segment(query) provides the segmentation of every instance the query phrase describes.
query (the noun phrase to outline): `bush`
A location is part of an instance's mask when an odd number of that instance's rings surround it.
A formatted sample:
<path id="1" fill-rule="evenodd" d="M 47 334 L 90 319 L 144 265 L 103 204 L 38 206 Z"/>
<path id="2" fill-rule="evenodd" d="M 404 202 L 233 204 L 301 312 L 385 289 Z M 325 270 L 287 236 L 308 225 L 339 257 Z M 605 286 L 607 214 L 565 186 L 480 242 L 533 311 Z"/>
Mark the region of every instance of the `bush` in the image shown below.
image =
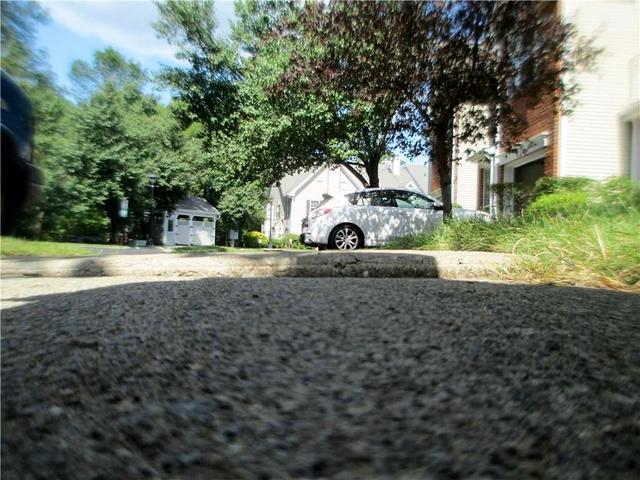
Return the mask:
<path id="1" fill-rule="evenodd" d="M 531 200 L 532 190 L 518 183 L 501 183 L 489 186 L 491 191 L 496 194 L 497 200 L 497 207 L 500 214 L 506 214 L 506 206 L 511 204 L 513 212 L 520 213 Z"/>
<path id="2" fill-rule="evenodd" d="M 527 207 L 526 212 L 533 215 L 569 215 L 585 211 L 587 207 L 587 193 L 583 191 L 560 191 L 540 196 Z"/>
<path id="3" fill-rule="evenodd" d="M 251 231 L 243 233 L 243 242 L 245 247 L 250 248 L 263 248 L 267 246 L 269 241 L 268 237 L 262 233 L 257 231 Z"/>
<path id="4" fill-rule="evenodd" d="M 541 177 L 536 183 L 533 189 L 532 196 L 532 200 L 534 201 L 543 195 L 547 195 L 563 191 L 570 192 L 585 191 L 589 185 L 593 184 L 593 180 L 583 177 Z"/>
<path id="5" fill-rule="evenodd" d="M 299 235 L 291 233 L 286 235 L 279 239 L 275 239 L 272 241 L 274 248 L 284 248 L 303 249 L 308 248 L 303 244 L 299 241 Z"/>
<path id="6" fill-rule="evenodd" d="M 594 203 L 601 208 L 609 211 L 614 210 L 618 211 L 633 208 L 640 208 L 640 184 L 626 177 L 614 177 L 596 184 L 592 190 L 592 198 Z"/>

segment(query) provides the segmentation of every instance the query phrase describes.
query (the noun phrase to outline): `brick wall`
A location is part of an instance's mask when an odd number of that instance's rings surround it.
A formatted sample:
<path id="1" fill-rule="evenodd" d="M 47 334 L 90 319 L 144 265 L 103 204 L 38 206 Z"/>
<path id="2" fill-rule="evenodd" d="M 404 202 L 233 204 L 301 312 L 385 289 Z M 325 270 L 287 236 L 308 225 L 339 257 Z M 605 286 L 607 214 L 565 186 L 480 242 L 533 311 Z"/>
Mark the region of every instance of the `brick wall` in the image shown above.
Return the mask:
<path id="1" fill-rule="evenodd" d="M 558 174 L 558 150 L 559 112 L 556 111 L 554 98 L 548 97 L 540 102 L 536 107 L 527 109 L 524 101 L 517 102 L 514 106 L 515 111 L 520 113 L 524 112 L 524 117 L 527 123 L 527 127 L 513 142 L 520 142 L 547 131 L 550 135 L 549 144 L 545 158 L 544 167 L 544 172 L 545 176 L 554 176 Z"/>
<path id="2" fill-rule="evenodd" d="M 558 151 L 559 139 L 558 135 L 560 118 L 559 107 L 553 97 L 549 96 L 541 101 L 538 105 L 533 108 L 528 108 L 524 100 L 515 103 L 514 110 L 520 114 L 524 114 L 524 118 L 526 119 L 527 127 L 518 138 L 514 139 L 514 142 L 521 142 L 541 133 L 546 132 L 550 133 L 549 146 L 545 157 L 544 168 L 544 176 L 554 176 L 558 175 Z M 544 4 L 546 13 L 550 15 L 561 15 L 560 2 L 555 1 L 551 1 Z"/>
<path id="3" fill-rule="evenodd" d="M 434 161 L 430 163 L 431 171 L 431 179 L 430 192 L 435 193 L 440 191 L 440 178 L 437 166 Z"/>

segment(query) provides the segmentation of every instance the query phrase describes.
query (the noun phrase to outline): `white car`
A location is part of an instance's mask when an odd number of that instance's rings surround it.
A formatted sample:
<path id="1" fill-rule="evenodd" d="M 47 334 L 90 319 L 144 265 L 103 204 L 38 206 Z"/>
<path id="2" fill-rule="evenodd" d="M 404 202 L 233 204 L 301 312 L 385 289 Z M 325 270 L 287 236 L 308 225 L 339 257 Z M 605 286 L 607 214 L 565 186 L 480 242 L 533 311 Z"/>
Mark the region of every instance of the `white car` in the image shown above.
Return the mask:
<path id="1" fill-rule="evenodd" d="M 435 199 L 409 190 L 372 188 L 334 198 L 323 204 L 311 212 L 308 218 L 304 220 L 301 241 L 306 244 L 345 250 L 367 247 L 382 246 L 405 236 L 429 232 L 442 224 L 443 213 L 441 203 Z M 488 221 L 490 217 L 486 212 L 453 208 L 453 218 L 480 218 Z"/>

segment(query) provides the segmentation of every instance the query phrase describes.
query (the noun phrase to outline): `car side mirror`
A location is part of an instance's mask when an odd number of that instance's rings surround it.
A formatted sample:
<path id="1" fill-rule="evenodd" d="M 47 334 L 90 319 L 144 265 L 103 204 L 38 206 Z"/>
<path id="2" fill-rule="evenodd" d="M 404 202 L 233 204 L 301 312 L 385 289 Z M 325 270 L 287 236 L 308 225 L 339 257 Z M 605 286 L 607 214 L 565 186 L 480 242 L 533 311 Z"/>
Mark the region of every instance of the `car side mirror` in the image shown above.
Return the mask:
<path id="1" fill-rule="evenodd" d="M 443 205 L 439 204 L 434 204 L 433 206 L 433 210 L 438 211 L 442 211 L 444 209 Z"/>

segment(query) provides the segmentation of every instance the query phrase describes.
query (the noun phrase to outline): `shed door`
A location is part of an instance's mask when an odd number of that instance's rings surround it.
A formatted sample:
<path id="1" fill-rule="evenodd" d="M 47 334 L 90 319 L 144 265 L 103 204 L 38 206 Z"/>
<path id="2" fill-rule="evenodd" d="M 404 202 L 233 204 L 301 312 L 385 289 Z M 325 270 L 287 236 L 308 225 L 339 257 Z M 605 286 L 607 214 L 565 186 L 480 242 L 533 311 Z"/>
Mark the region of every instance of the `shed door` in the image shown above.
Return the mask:
<path id="1" fill-rule="evenodd" d="M 213 218 L 207 217 L 193 217 L 192 239 L 193 245 L 198 245 L 209 246 L 214 244 L 215 235 Z"/>
<path id="2" fill-rule="evenodd" d="M 190 245 L 190 235 L 189 216 L 183 215 L 179 215 L 177 219 L 176 236 L 176 244 L 181 245 Z"/>

